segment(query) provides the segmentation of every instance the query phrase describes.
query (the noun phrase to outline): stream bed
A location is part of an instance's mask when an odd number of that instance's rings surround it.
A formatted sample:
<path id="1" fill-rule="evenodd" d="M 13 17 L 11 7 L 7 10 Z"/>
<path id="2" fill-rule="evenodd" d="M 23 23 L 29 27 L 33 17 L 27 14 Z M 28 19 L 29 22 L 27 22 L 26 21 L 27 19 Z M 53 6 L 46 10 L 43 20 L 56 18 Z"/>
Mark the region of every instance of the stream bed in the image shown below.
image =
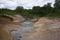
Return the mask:
<path id="1" fill-rule="evenodd" d="M 20 30 L 13 31 L 11 32 L 14 38 L 14 40 L 20 40 L 20 38 L 22 38 L 21 34 L 32 30 L 33 28 L 33 26 L 34 22 L 26 21 L 22 23 L 22 29 Z"/>

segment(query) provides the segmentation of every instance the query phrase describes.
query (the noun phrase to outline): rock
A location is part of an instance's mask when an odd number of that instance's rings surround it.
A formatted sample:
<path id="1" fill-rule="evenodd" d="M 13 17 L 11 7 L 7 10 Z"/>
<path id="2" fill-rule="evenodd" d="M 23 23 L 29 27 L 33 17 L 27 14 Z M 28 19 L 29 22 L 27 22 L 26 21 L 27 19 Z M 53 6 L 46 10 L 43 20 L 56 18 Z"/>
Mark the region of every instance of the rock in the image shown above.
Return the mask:
<path id="1" fill-rule="evenodd" d="M 25 20 L 26 19 L 22 16 L 18 14 L 16 14 L 12 17 L 14 18 L 14 22 L 21 22 Z"/>
<path id="2" fill-rule="evenodd" d="M 35 22 L 39 20 L 36 18 L 30 20 L 31 22 Z"/>
<path id="3" fill-rule="evenodd" d="M 39 21 L 36 22 L 34 26 L 34 29 L 35 33 L 33 33 L 33 38 L 34 36 L 35 40 L 60 40 L 60 30 L 59 32 L 60 28 L 60 22 L 55 21 L 45 18 L 40 18 Z"/>
<path id="4" fill-rule="evenodd" d="M 45 29 L 45 26 L 49 24 L 49 25 L 55 23 L 54 21 L 46 18 L 41 18 L 34 24 L 34 28 L 38 28 L 38 27 L 42 29 Z"/>

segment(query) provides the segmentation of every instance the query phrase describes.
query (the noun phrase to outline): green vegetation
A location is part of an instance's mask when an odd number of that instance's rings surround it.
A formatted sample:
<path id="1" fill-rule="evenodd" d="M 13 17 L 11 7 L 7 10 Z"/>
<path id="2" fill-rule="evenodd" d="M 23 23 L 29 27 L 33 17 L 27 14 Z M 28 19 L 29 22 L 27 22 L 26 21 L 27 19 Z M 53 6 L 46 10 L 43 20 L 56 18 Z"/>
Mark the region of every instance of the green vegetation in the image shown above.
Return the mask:
<path id="1" fill-rule="evenodd" d="M 4 9 L 0 9 L 0 14 L 8 14 L 9 15 L 20 14 L 26 18 L 30 18 L 41 17 L 46 17 L 44 16 L 49 17 L 60 17 L 60 0 L 58 1 L 59 0 L 55 0 L 55 2 L 54 7 L 51 7 L 51 3 L 48 3 L 43 6 L 44 7 L 36 6 L 35 6 L 31 9 L 24 9 L 24 7 L 20 6 L 16 7 L 16 9 L 14 10 L 6 9 L 2 8 Z"/>

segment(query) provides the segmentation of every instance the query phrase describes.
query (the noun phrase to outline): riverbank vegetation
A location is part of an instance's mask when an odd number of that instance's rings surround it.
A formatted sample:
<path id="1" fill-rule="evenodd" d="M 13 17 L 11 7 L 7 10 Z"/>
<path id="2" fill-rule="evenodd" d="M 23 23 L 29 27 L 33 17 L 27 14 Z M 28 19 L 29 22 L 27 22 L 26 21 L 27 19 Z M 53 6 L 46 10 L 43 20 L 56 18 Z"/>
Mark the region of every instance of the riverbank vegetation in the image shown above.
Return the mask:
<path id="1" fill-rule="evenodd" d="M 35 6 L 31 9 L 24 9 L 24 7 L 20 6 L 16 7 L 16 9 L 14 10 L 9 9 L 5 8 L 3 8 L 1 9 L 0 7 L 0 14 L 6 14 L 10 15 L 19 14 L 25 17 L 26 18 L 31 18 L 44 17 L 60 17 L 60 0 L 58 1 L 59 0 L 55 0 L 54 7 L 51 6 L 51 3 L 48 3 L 41 7 L 39 6 Z"/>

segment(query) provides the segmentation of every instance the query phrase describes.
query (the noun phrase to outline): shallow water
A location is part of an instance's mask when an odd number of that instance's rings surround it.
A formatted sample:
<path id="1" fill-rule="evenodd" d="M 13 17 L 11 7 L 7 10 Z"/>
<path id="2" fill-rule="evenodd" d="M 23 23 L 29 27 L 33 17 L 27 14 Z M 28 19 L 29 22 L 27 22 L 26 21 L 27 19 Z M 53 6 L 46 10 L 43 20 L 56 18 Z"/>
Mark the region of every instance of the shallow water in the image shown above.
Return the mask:
<path id="1" fill-rule="evenodd" d="M 32 27 L 34 23 L 29 21 L 26 21 L 22 23 L 22 29 L 20 30 L 18 30 L 11 32 L 14 37 L 14 40 L 18 40 L 19 39 L 19 35 L 20 37 L 22 33 L 30 31 L 34 28 Z"/>

